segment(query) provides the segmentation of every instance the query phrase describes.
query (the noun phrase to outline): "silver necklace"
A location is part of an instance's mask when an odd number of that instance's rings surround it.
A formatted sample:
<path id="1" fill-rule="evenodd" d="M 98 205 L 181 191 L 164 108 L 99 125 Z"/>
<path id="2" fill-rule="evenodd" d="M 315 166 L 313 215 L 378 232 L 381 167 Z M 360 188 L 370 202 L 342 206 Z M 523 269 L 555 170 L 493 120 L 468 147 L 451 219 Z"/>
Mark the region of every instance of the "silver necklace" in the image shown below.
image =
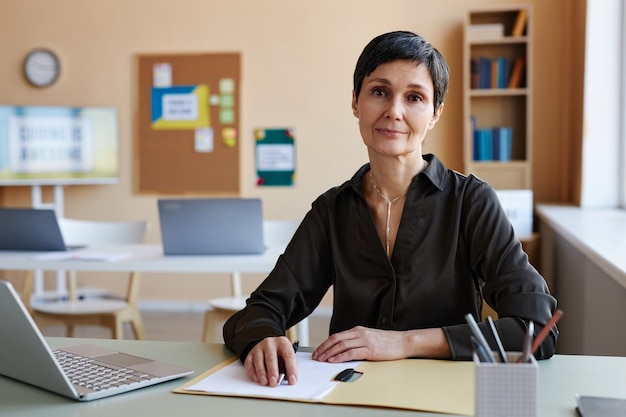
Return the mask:
<path id="1" fill-rule="evenodd" d="M 398 196 L 391 200 L 386 197 L 376 185 L 373 179 L 373 175 L 370 170 L 370 181 L 373 188 L 376 192 L 387 204 L 387 212 L 385 234 L 385 244 L 387 257 L 391 256 L 390 255 L 390 245 L 389 241 L 390 225 L 391 205 L 395 202 L 407 195 L 409 190 L 408 189 L 402 194 Z"/>

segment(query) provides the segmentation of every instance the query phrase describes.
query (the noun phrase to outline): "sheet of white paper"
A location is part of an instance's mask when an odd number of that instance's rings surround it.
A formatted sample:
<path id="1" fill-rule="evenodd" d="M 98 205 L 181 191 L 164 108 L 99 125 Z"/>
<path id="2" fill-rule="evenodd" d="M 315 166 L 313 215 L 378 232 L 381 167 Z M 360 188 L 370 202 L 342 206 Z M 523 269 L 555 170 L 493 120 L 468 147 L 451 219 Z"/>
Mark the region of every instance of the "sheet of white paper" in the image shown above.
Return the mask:
<path id="1" fill-rule="evenodd" d="M 354 362 L 334 364 L 311 360 L 311 353 L 305 352 L 298 352 L 298 382 L 294 385 L 289 385 L 285 383 L 275 387 L 262 386 L 249 380 L 241 362 L 237 360 L 220 370 L 210 375 L 201 381 L 191 386 L 187 387 L 186 391 L 202 391 L 216 394 L 303 400 L 319 400 L 323 397 L 338 384 L 343 382 L 332 381 L 334 377 L 346 368 L 356 368 L 361 362 Z"/>

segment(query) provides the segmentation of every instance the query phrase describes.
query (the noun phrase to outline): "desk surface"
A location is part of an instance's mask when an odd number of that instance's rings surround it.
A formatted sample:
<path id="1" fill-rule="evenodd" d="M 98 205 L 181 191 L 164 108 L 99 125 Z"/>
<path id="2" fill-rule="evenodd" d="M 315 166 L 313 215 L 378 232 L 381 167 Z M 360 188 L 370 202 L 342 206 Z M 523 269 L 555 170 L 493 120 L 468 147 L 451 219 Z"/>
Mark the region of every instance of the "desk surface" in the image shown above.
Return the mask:
<path id="1" fill-rule="evenodd" d="M 115 261 L 94 261 L 70 259 L 62 260 L 41 260 L 36 257 L 46 252 L 0 251 L 0 269 L 9 270 L 29 270 L 33 269 L 50 270 L 107 271 L 169 272 L 206 273 L 229 273 L 234 271 L 255 273 L 271 271 L 275 265 L 278 258 L 284 250 L 284 246 L 269 246 L 263 254 L 244 255 L 163 256 L 162 246 L 157 244 L 129 244 L 127 245 L 109 245 L 95 246 L 79 250 L 98 253 L 126 254 L 130 257 Z"/>
<path id="2" fill-rule="evenodd" d="M 93 343 L 194 368 L 197 373 L 190 377 L 92 402 L 80 403 L 0 376 L 0 414 L 15 417 L 37 416 L 56 417 L 89 417 L 130 416 L 134 413 L 156 417 L 184 414 L 189 416 L 200 415 L 229 415 L 236 416 L 253 415 L 258 417 L 284 415 L 360 417 L 389 416 L 422 416 L 441 417 L 443 414 L 419 413 L 411 411 L 339 406 L 268 400 L 174 394 L 170 391 L 232 355 L 223 345 L 216 344 L 91 339 L 49 338 L 50 345 L 57 347 L 80 343 Z M 548 417 L 576 417 L 575 404 L 575 393 L 626 398 L 626 357 L 602 357 L 557 355 L 551 359 L 540 362 L 540 415 Z"/>
<path id="3" fill-rule="evenodd" d="M 537 206 L 537 212 L 541 220 L 548 223 L 559 234 L 567 238 L 568 242 L 594 261 L 598 266 L 611 276 L 619 283 L 626 288 L 626 249 L 626 210 L 616 209 L 587 209 L 579 207 L 541 204 Z"/>

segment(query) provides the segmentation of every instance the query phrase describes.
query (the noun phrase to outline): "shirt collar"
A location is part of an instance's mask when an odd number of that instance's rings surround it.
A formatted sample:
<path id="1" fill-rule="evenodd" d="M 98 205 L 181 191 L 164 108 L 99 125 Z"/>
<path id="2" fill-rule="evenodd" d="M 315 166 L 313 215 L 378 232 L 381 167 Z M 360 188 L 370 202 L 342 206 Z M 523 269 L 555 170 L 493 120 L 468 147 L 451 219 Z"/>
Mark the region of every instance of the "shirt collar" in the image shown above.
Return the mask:
<path id="1" fill-rule="evenodd" d="M 427 154 L 422 157 L 429 163 L 426 169 L 415 176 L 412 181 L 411 188 L 415 187 L 420 177 L 422 173 L 430 182 L 434 186 L 440 190 L 444 190 L 447 169 L 441 161 L 433 154 Z M 355 173 L 353 177 L 339 188 L 339 191 L 349 187 L 353 189 L 357 194 L 362 195 L 362 181 L 364 176 L 370 169 L 370 164 L 366 163 Z"/>

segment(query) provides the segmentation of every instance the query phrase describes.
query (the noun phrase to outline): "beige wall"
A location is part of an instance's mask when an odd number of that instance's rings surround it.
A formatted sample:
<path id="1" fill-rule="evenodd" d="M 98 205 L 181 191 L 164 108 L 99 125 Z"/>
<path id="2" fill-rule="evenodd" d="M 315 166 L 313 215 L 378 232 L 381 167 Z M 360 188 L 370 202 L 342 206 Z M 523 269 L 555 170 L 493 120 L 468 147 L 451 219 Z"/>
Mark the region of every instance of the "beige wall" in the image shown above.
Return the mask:
<path id="1" fill-rule="evenodd" d="M 462 171 L 462 25 L 468 8 L 520 3 L 516 1 L 442 0 L 438 1 L 322 0 L 311 2 L 287 0 L 246 1 L 184 0 L 3 0 L 0 15 L 0 102 L 7 104 L 36 105 L 112 106 L 118 109 L 121 146 L 121 180 L 118 185 L 96 186 L 70 186 L 65 189 L 65 214 L 69 217 L 105 220 L 148 219 L 152 224 L 147 241 L 159 242 L 156 195 L 138 195 L 133 192 L 133 124 L 136 54 L 198 52 L 241 52 L 242 63 L 240 139 L 242 195 L 263 197 L 266 219 L 301 217 L 318 194 L 350 177 L 367 158 L 350 107 L 352 69 L 363 46 L 375 35 L 394 29 L 408 29 L 425 35 L 447 58 L 452 70 L 450 89 L 443 118 L 427 140 L 425 151 L 436 153 L 449 167 Z M 567 67 L 584 45 L 564 41 L 564 34 L 575 30 L 569 0 L 527 0 L 534 6 L 535 34 L 534 173 L 535 200 L 552 202 L 563 198 L 569 172 L 562 150 L 567 144 L 563 116 L 572 102 L 577 104 L 576 92 L 563 93 L 572 83 Z M 254 185 L 253 130 L 258 127 L 292 127 L 296 129 L 297 183 L 293 188 L 258 188 Z M 142 298 L 202 299 L 226 291 L 226 282 L 206 284 L 206 280 L 154 276 L 142 281 Z M 36 89 L 27 85 L 20 70 L 27 51 L 42 46 L 54 49 L 61 57 L 63 70 L 60 80 L 48 89 Z M 19 206 L 31 203 L 28 187 L 0 188 L 0 205 Z M 564 50 L 564 45 L 577 50 Z"/>

